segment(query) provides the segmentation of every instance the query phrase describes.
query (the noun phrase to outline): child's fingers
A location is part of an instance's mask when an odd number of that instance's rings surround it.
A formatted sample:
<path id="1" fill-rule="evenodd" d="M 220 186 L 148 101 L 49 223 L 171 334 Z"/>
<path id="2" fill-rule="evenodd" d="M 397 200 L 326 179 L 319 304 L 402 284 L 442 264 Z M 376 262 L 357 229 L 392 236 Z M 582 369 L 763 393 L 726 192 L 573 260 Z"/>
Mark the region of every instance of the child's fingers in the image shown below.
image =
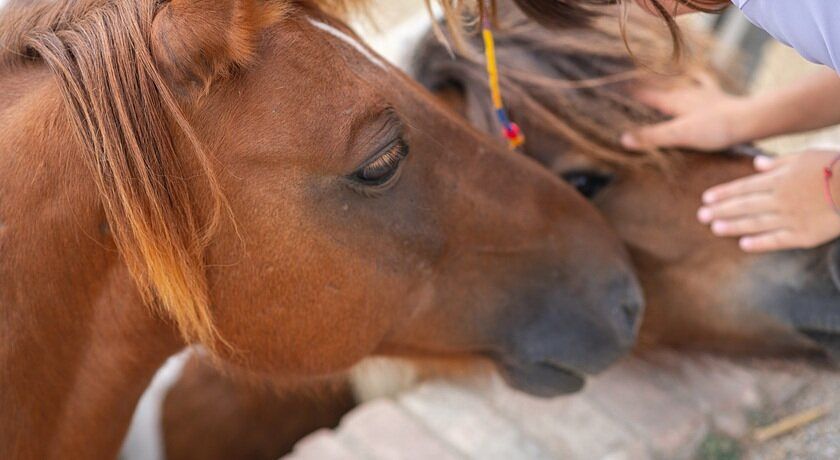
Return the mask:
<path id="1" fill-rule="evenodd" d="M 632 132 L 628 132 L 622 135 L 621 142 L 624 147 L 631 150 L 636 150 L 653 147 L 690 147 L 690 139 L 686 137 L 688 132 L 685 123 L 682 119 L 676 119 L 669 121 L 644 127 Z"/>
<path id="2" fill-rule="evenodd" d="M 769 213 L 728 220 L 717 220 L 712 223 L 711 228 L 713 233 L 718 236 L 734 236 L 751 235 L 772 232 L 784 228 L 778 215 Z"/>
<path id="3" fill-rule="evenodd" d="M 692 75 L 693 80 L 698 83 L 700 87 L 708 89 L 720 89 L 720 85 L 717 79 L 708 72 L 702 71 L 696 73 Z"/>
<path id="4" fill-rule="evenodd" d="M 675 115 L 675 109 L 669 96 L 669 92 L 661 89 L 657 89 L 648 87 L 633 90 L 633 97 L 638 101 L 667 115 Z"/>
<path id="5" fill-rule="evenodd" d="M 795 248 L 796 246 L 792 232 L 786 229 L 782 229 L 761 234 L 743 237 L 739 241 L 740 248 L 747 252 L 764 252 Z"/>
<path id="6" fill-rule="evenodd" d="M 786 162 L 784 157 L 773 157 L 764 155 L 760 155 L 754 158 L 754 166 L 758 171 L 763 172 L 771 171 Z"/>
<path id="7" fill-rule="evenodd" d="M 710 188 L 703 193 L 702 199 L 705 204 L 711 204 L 737 196 L 752 193 L 768 192 L 774 188 L 777 178 L 777 174 L 773 173 L 756 174 L 727 183 Z"/>
<path id="8" fill-rule="evenodd" d="M 776 203 L 771 194 L 758 192 L 735 197 L 709 205 L 701 207 L 698 212 L 698 220 L 703 223 L 709 223 L 715 220 L 737 218 L 749 215 L 776 212 Z"/>
<path id="9" fill-rule="evenodd" d="M 704 192 L 702 198 L 704 203 L 708 205 L 716 203 L 736 197 L 749 194 L 758 193 L 762 193 L 772 191 L 776 184 L 776 174 L 764 173 L 749 176 L 713 187 Z"/>

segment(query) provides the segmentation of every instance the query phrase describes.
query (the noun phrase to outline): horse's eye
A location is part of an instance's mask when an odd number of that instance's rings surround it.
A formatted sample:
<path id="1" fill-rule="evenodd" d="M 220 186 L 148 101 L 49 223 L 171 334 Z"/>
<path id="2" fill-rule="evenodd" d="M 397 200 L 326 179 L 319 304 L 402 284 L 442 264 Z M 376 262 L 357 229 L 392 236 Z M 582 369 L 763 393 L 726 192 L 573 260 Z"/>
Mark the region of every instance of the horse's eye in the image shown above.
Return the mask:
<path id="1" fill-rule="evenodd" d="M 368 186 L 380 186 L 386 184 L 392 179 L 396 177 L 403 159 L 405 159 L 409 152 L 408 145 L 401 139 L 399 139 L 388 146 L 383 153 L 369 161 L 352 175 L 353 179 L 360 184 Z"/>
<path id="2" fill-rule="evenodd" d="M 594 171 L 588 170 L 578 170 L 567 172 L 562 174 L 562 178 L 568 183 L 573 186 L 583 195 L 587 198 L 591 199 L 612 182 L 612 176 Z"/>

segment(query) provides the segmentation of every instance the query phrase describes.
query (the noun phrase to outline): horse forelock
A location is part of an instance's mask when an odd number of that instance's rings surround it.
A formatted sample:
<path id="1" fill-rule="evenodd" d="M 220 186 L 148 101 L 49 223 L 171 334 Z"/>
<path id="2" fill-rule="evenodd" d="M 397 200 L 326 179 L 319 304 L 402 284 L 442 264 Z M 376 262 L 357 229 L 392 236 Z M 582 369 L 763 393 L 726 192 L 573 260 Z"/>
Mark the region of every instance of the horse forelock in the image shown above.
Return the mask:
<path id="1" fill-rule="evenodd" d="M 203 147 L 152 55 L 152 22 L 159 4 L 156 0 L 122 1 L 80 0 L 74 1 L 13 3 L 7 6 L 0 21 L 0 44 L 4 50 L 0 62 L 0 72 L 26 62 L 41 61 L 52 71 L 66 110 L 65 119 L 75 132 L 83 162 L 90 171 L 114 241 L 147 304 L 172 319 L 186 340 L 200 342 L 212 347 L 218 340 L 210 311 L 203 253 L 227 207 L 209 155 Z M 198 207 L 195 182 L 209 196 L 210 206 Z M 176 150 L 176 139 L 183 139 L 188 148 Z"/>
<path id="2" fill-rule="evenodd" d="M 569 30 L 547 30 L 527 21 L 518 13 L 508 13 L 496 32 L 497 48 L 504 97 L 518 122 L 564 139 L 569 148 L 598 160 L 624 167 L 655 167 L 667 169 L 679 157 L 654 149 L 632 152 L 622 149 L 619 141 L 621 133 L 644 124 L 664 120 L 663 115 L 635 99 L 632 94 L 633 88 L 641 82 L 665 77 L 663 69 L 653 70 L 645 66 L 656 64 L 667 65 L 668 78 L 689 81 L 692 70 L 709 69 L 701 53 L 685 56 L 681 62 L 671 62 L 669 47 L 663 47 L 663 31 L 655 19 L 639 16 L 632 19 L 633 27 L 625 31 L 635 56 L 629 55 L 616 18 L 607 11 L 600 17 Z M 466 41 L 454 61 L 440 40 L 429 34 L 419 47 L 412 66 L 413 75 L 429 88 L 454 83 L 469 93 L 469 100 L 481 106 L 482 113 L 492 113 L 487 86 L 480 41 L 476 38 Z"/>

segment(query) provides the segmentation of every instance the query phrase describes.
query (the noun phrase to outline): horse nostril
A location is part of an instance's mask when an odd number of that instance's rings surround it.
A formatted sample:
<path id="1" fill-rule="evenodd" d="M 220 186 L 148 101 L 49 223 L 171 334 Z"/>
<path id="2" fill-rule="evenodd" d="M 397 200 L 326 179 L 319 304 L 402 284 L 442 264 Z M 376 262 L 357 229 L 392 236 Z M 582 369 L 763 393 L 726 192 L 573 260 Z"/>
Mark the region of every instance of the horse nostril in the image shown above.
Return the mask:
<path id="1" fill-rule="evenodd" d="M 627 301 L 629 302 L 624 302 L 621 306 L 621 310 L 624 316 L 625 321 L 628 328 L 634 329 L 639 319 L 642 307 L 640 303 L 632 301 Z"/>

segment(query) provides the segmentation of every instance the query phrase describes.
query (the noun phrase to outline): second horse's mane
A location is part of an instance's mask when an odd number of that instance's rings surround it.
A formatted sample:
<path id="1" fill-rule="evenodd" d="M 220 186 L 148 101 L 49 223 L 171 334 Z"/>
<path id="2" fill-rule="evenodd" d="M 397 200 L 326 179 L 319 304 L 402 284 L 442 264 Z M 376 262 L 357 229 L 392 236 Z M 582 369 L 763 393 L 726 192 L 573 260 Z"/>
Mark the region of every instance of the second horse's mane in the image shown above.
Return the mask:
<path id="1" fill-rule="evenodd" d="M 627 29 L 622 31 L 616 11 L 605 10 L 601 16 L 580 27 L 549 31 L 524 17 L 512 8 L 499 16 L 504 19 L 495 33 L 498 58 L 504 95 L 516 121 L 555 134 L 566 141 L 566 146 L 604 161 L 628 166 L 667 165 L 666 152 L 654 148 L 632 153 L 622 148 L 619 142 L 621 133 L 644 124 L 663 120 L 664 116 L 636 100 L 631 93 L 641 82 L 687 83 L 695 72 L 714 73 L 705 56 L 708 39 L 693 40 L 696 47 L 678 61 L 673 61 L 667 31 L 658 19 L 636 14 L 627 20 Z M 450 49 L 430 33 L 419 46 L 412 63 L 412 73 L 425 86 L 433 89 L 455 84 L 470 101 L 483 101 L 482 112 L 492 114 L 479 37 L 468 37 L 452 59 Z M 491 132 L 497 132 L 489 118 L 482 127 Z"/>

